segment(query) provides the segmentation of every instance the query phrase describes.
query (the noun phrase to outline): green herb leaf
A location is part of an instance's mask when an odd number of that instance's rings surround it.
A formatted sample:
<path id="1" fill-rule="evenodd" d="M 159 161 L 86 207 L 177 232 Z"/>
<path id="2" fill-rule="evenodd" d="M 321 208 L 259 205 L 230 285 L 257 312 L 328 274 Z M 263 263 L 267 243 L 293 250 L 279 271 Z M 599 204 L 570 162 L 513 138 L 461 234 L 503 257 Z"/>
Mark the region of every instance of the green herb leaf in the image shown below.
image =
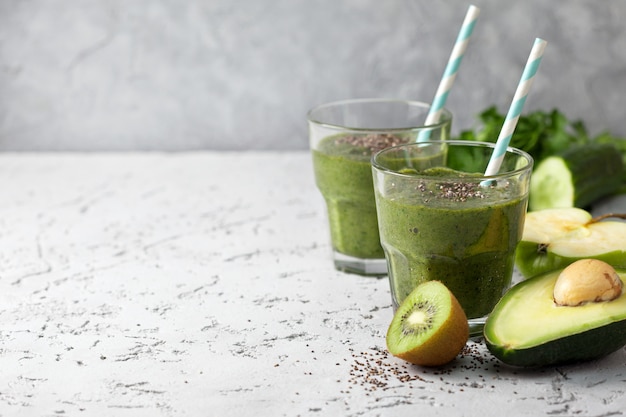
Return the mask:
<path id="1" fill-rule="evenodd" d="M 605 131 L 595 137 L 590 136 L 582 120 L 569 120 L 560 110 L 554 109 L 550 111 L 536 111 L 520 116 L 510 142 L 510 146 L 527 151 L 535 160 L 535 166 L 544 159 L 550 156 L 559 154 L 572 146 L 586 144 L 594 142 L 603 143 L 611 143 L 619 149 L 623 156 L 626 167 L 626 139 L 616 137 Z M 505 120 L 505 114 L 499 112 L 495 106 L 490 106 L 477 115 L 479 123 L 476 128 L 461 131 L 455 139 L 491 142 L 496 142 Z M 465 157 L 467 167 L 471 166 L 470 155 L 456 155 L 458 162 L 461 166 Z M 626 173 L 623 179 L 624 185 L 623 189 L 626 193 Z"/>

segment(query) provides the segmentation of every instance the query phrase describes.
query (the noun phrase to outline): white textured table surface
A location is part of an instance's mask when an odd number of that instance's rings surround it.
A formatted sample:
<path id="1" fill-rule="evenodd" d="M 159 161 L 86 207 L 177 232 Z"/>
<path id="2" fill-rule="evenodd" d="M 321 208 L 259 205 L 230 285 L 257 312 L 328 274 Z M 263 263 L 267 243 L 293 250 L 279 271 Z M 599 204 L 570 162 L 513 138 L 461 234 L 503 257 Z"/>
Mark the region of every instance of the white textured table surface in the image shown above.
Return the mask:
<path id="1" fill-rule="evenodd" d="M 314 185 L 309 153 L 86 154 L 0 154 L 0 416 L 336 416 L 495 415 L 605 416 L 626 414 L 626 350 L 591 363 L 534 370 L 509 369 L 490 356 L 482 344 L 472 342 L 456 361 L 441 369 L 412 367 L 385 354 L 384 336 L 392 314 L 387 281 L 339 273 L 332 268 L 323 203 Z"/>

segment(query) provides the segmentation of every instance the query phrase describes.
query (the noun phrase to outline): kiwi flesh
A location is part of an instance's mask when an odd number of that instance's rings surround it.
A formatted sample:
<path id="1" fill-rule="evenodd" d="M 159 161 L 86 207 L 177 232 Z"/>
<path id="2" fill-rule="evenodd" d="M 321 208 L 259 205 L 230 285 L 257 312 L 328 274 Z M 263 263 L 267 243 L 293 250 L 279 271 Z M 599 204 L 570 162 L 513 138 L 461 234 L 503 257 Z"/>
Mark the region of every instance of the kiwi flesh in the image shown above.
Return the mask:
<path id="1" fill-rule="evenodd" d="M 469 328 L 466 316 L 457 299 L 444 284 L 438 281 L 428 281 L 418 286 L 409 294 L 398 308 L 389 327 L 386 338 L 387 348 L 391 354 L 414 364 L 425 366 L 438 366 L 452 361 L 464 347 L 469 337 Z"/>

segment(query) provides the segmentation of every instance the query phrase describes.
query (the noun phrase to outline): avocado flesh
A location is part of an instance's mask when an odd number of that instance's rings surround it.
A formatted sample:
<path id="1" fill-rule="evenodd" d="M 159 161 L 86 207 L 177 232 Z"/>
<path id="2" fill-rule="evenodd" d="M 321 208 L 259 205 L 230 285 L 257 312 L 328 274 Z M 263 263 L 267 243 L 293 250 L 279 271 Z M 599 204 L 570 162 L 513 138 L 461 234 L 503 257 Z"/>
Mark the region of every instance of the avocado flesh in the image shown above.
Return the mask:
<path id="1" fill-rule="evenodd" d="M 557 306 L 553 300 L 553 291 L 556 280 L 562 270 L 558 270 L 526 280 L 510 289 L 496 306 L 485 324 L 484 333 L 487 346 L 493 354 L 505 363 L 518 366 L 536 366 L 551 365 L 599 358 L 615 351 L 626 345 L 626 292 L 613 301 L 586 304 L 581 306 L 571 307 Z M 619 269 L 618 273 L 626 288 L 626 271 Z"/>

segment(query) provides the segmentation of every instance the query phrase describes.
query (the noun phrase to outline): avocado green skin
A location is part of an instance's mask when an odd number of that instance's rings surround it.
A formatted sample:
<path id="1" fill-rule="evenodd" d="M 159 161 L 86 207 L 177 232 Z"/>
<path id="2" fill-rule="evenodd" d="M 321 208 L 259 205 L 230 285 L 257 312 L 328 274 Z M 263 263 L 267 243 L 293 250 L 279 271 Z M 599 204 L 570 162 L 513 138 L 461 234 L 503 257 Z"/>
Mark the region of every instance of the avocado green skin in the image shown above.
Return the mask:
<path id="1" fill-rule="evenodd" d="M 517 349 L 508 348 L 497 341 L 492 328 L 496 326 L 493 316 L 488 317 L 483 330 L 483 334 L 486 346 L 493 355 L 504 363 L 512 366 L 525 367 L 536 367 L 565 364 L 586 361 L 601 358 L 622 348 L 626 345 L 626 310 L 621 319 L 601 326 L 577 333 L 574 328 L 571 335 L 548 341 L 529 348 Z M 545 275 L 551 273 L 541 274 L 517 284 L 505 294 L 494 309 L 514 298 L 517 289 L 540 282 Z M 626 273 L 625 268 L 616 269 L 619 275 Z"/>
<path id="2" fill-rule="evenodd" d="M 538 252 L 538 243 L 522 241 L 518 245 L 516 250 L 515 261 L 516 266 L 524 278 L 529 278 L 549 272 L 564 268 L 570 264 L 578 260 L 591 258 L 603 261 L 611 265 L 615 268 L 626 269 L 626 251 L 620 250 L 613 251 L 598 255 L 591 256 L 569 257 L 560 256 L 552 253 L 548 247 L 547 252 Z"/>
<path id="3" fill-rule="evenodd" d="M 487 329 L 485 327 L 485 341 L 488 349 L 496 358 L 509 365 L 521 367 L 535 367 L 564 364 L 586 361 L 600 358 L 616 351 L 626 345 L 626 319 L 608 325 L 552 341 L 530 348 L 517 350 L 505 348 L 494 343 L 489 337 Z"/>

